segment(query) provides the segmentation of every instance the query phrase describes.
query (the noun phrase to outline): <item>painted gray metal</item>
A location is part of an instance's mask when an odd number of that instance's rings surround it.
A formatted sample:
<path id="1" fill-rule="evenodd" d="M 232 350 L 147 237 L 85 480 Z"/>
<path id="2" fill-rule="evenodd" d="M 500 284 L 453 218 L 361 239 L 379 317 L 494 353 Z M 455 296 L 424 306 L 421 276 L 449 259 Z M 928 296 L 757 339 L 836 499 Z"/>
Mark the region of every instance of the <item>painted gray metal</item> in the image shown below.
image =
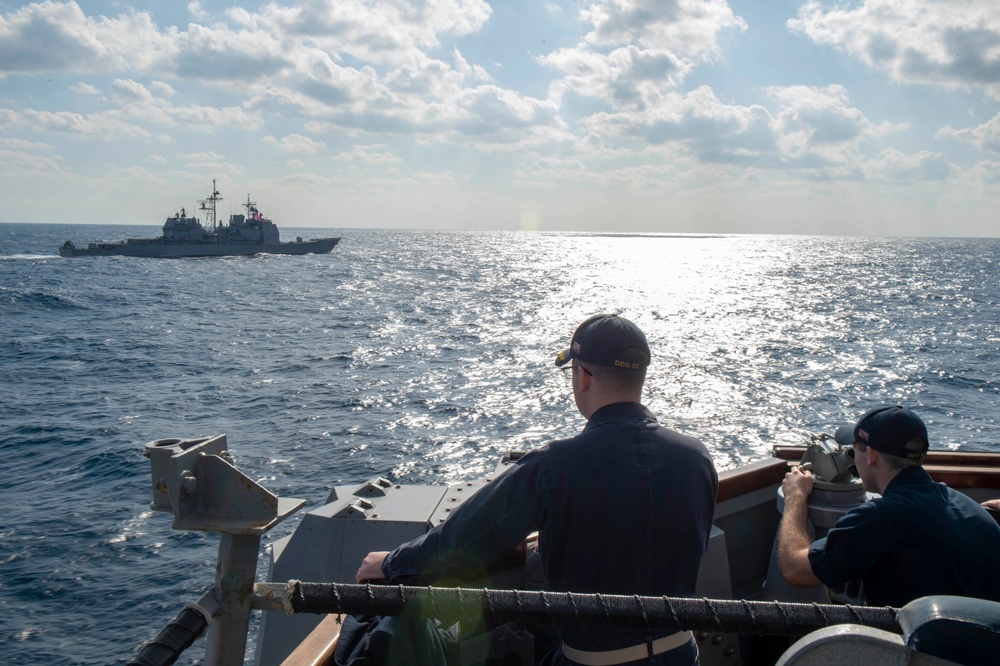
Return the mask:
<path id="1" fill-rule="evenodd" d="M 129 239 L 120 243 L 91 243 L 86 247 L 77 247 L 69 241 L 58 249 L 62 257 L 103 256 L 124 256 L 150 258 L 165 258 L 246 256 L 265 253 L 287 255 L 324 254 L 331 252 L 341 238 L 330 238 L 269 244 L 259 243 L 214 243 L 210 242 L 192 243 L 173 243 L 156 239 Z M 135 242 L 144 240 L 149 242 Z"/>
<path id="2" fill-rule="evenodd" d="M 305 500 L 278 498 L 236 468 L 228 451 L 226 435 L 191 440 L 161 439 L 147 444 L 146 452 L 151 462 L 152 510 L 173 512 L 173 529 L 217 532 L 221 535 L 214 587 L 195 605 L 211 618 L 208 628 L 205 662 L 213 666 L 242 666 L 245 654 L 253 590 L 262 534 L 305 505 Z"/>
<path id="3" fill-rule="evenodd" d="M 217 203 L 223 200 L 213 179 L 212 193 L 199 203 L 207 218 L 207 229 L 197 217 L 187 215 L 185 209 L 166 219 L 161 236 L 156 238 L 134 238 L 114 243 L 91 242 L 85 247 L 78 247 L 69 239 L 58 249 L 61 257 L 98 256 L 122 256 L 156 258 L 243 256 L 264 253 L 288 255 L 302 255 L 312 253 L 328 253 L 340 241 L 339 237 L 303 241 L 300 237 L 294 242 L 281 242 L 278 228 L 271 220 L 263 216 L 248 195 L 246 203 L 242 204 L 248 214 L 231 214 L 227 224 L 217 223 Z"/>

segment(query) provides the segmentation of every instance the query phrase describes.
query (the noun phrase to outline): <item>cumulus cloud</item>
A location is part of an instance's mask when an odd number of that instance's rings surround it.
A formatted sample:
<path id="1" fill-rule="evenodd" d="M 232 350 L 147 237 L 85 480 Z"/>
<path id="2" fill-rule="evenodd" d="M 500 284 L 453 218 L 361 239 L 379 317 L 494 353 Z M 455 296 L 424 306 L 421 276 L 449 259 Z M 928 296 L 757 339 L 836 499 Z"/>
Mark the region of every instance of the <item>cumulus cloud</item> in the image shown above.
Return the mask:
<path id="1" fill-rule="evenodd" d="M 84 115 L 73 112 L 55 112 L 31 109 L 27 109 L 20 113 L 20 120 L 35 131 L 51 132 L 84 138 L 95 138 L 110 140 L 124 137 L 151 138 L 151 133 L 141 127 L 126 121 L 122 113 L 117 111 L 110 111 Z"/>
<path id="2" fill-rule="evenodd" d="M 470 64 L 456 47 L 453 51 L 453 59 L 455 63 L 455 71 L 463 77 L 469 79 L 480 81 L 489 82 L 493 80 L 492 76 L 487 72 L 485 68 L 477 64 Z"/>
<path id="3" fill-rule="evenodd" d="M 169 35 L 158 31 L 148 13 L 136 12 L 112 18 L 105 17 L 93 18 L 87 17 L 76 2 L 47 2 L 25 5 L 5 18 L 0 16 L 0 72 L 5 74 L 56 71 L 131 71 L 147 67 L 159 57 L 161 49 L 169 44 Z"/>
<path id="4" fill-rule="evenodd" d="M 209 14 L 204 9 L 200 0 L 194 0 L 189 2 L 187 6 L 189 13 L 197 20 L 203 20 L 208 18 Z"/>
<path id="5" fill-rule="evenodd" d="M 770 95 L 780 103 L 781 107 L 776 116 L 775 126 L 780 138 L 778 143 L 786 156 L 795 156 L 810 152 L 829 160 L 838 160 L 837 156 L 855 149 L 861 140 L 901 130 L 903 126 L 889 123 L 875 124 L 865 117 L 861 110 L 850 105 L 848 91 L 840 84 L 824 87 L 794 86 L 769 89 Z"/>
<path id="6" fill-rule="evenodd" d="M 42 175 L 55 173 L 61 170 L 60 161 L 56 158 L 26 152 L 22 150 L 6 150 L 0 143 L 0 173 L 10 176 L 20 178 L 26 174 L 33 175 Z"/>
<path id="7" fill-rule="evenodd" d="M 928 2 L 924 0 L 866 0 L 853 7 L 838 4 L 827 9 L 819 1 L 811 0 L 801 6 L 796 17 L 786 22 L 789 30 L 806 35 L 817 44 L 832 46 L 856 58 L 873 69 L 886 72 L 896 81 L 904 83 L 930 83 L 955 88 L 982 88 L 1000 100 L 1000 13 L 995 0 L 963 0 L 959 2 Z"/>
<path id="8" fill-rule="evenodd" d="M 650 49 L 668 50 L 689 56 L 710 57 L 718 54 L 717 36 L 724 29 L 747 30 L 746 22 L 734 14 L 726 0 L 604 0 L 592 4 L 580 12 L 581 19 L 592 27 L 584 41 L 595 46 L 603 46 L 635 43 Z"/>
<path id="9" fill-rule="evenodd" d="M 225 156 L 213 151 L 198 153 L 192 153 L 185 156 L 189 168 L 201 172 L 235 175 L 242 173 L 243 168 L 233 164 L 226 160 Z"/>
<path id="10" fill-rule="evenodd" d="M 274 145 L 279 151 L 290 153 L 308 153 L 313 154 L 327 147 L 323 141 L 317 141 L 305 136 L 293 133 L 284 137 L 279 140 L 270 135 L 263 137 L 262 141 Z"/>
<path id="11" fill-rule="evenodd" d="M 186 32 L 176 35 L 171 43 L 170 66 L 176 76 L 213 81 L 228 81 L 255 82 L 294 68 L 294 63 L 279 39 L 261 30 L 235 30 L 222 26 L 206 27 L 191 23 Z"/>
<path id="12" fill-rule="evenodd" d="M 1000 115 L 996 115 L 985 123 L 973 128 L 955 129 L 950 126 L 946 126 L 937 132 L 935 137 L 939 139 L 950 139 L 969 144 L 985 152 L 1000 154 Z"/>
<path id="13" fill-rule="evenodd" d="M 957 168 L 944 154 L 919 151 L 926 143 L 880 153 L 892 133 L 903 135 L 904 124 L 884 122 L 872 114 L 897 111 L 851 100 L 849 81 L 767 87 L 771 82 L 795 80 L 769 76 L 742 100 L 740 86 L 697 85 L 729 71 L 716 70 L 692 83 L 694 73 L 726 59 L 721 47 L 749 27 L 723 0 L 586 0 L 572 17 L 570 5 L 536 10 L 554 17 L 549 47 L 535 37 L 517 58 L 482 66 L 493 10 L 485 0 L 279 0 L 223 9 L 195 0 L 179 7 L 184 25 L 155 24 L 151 11 L 134 11 L 112 16 L 89 16 L 73 0 L 45 0 L 0 15 L 0 75 L 65 76 L 58 93 L 40 101 L 4 100 L 0 125 L 29 133 L 50 131 L 60 139 L 136 137 L 151 142 L 189 141 L 191 130 L 206 133 L 222 128 L 238 132 L 286 154 L 286 167 L 296 172 L 322 164 L 338 173 L 403 170 L 398 137 L 410 146 L 483 153 L 511 166 L 504 177 L 525 187 L 557 187 L 565 183 L 617 183 L 649 189 L 691 173 L 738 173 L 743 182 L 768 180 L 778 168 L 798 180 L 864 179 L 932 181 L 951 178 Z M 903 0 L 860 0 L 849 6 L 806 1 L 787 28 L 819 45 L 831 46 L 900 82 L 993 90 L 1000 82 L 1000 13 L 990 10 L 995 0 L 964 0 L 960 5 Z M 969 128 L 943 127 L 936 136 L 1000 155 L 1000 117 Z M 248 162 L 229 154 L 187 155 L 189 168 L 239 174 Z M 461 182 L 451 171 L 390 180 L 405 186 Z M 981 182 L 990 182 L 996 163 L 982 162 L 976 167 Z M 42 152 L 41 147 L 3 145 L 10 152 Z M 61 111 L 68 98 L 89 113 Z M 328 153 L 320 163 L 303 156 Z"/>
<path id="14" fill-rule="evenodd" d="M 99 89 L 95 86 L 84 82 L 79 82 L 69 86 L 69 90 L 72 92 L 84 95 L 93 96 L 98 96 L 101 94 Z"/>
<path id="15" fill-rule="evenodd" d="M 606 144 L 619 140 L 638 140 L 640 146 L 653 146 L 670 155 L 687 154 L 702 164 L 781 169 L 810 180 L 857 179 L 864 177 L 864 142 L 904 129 L 903 125 L 873 122 L 851 103 L 846 89 L 838 85 L 824 87 L 794 86 L 769 88 L 767 92 L 774 103 L 773 109 L 760 105 L 735 105 L 724 102 L 706 85 L 687 93 L 670 93 L 655 107 L 592 115 L 583 122 L 591 135 Z M 906 167 L 926 178 L 936 173 L 933 156 L 923 156 L 919 170 L 911 162 Z M 884 157 L 878 174 L 905 173 L 902 157 L 896 157 L 891 167 Z"/>
<path id="16" fill-rule="evenodd" d="M 746 30 L 746 23 L 732 12 L 725 0 L 601 0 L 580 11 L 580 19 L 591 27 L 582 41 L 574 47 L 559 49 L 537 59 L 563 75 L 550 85 L 550 97 L 561 101 L 567 91 L 587 97 L 611 101 L 615 108 L 644 107 L 658 104 L 684 81 L 697 63 L 708 61 L 719 55 L 718 38 L 722 31 L 731 29 Z"/>
<path id="17" fill-rule="evenodd" d="M 639 139 L 644 143 L 656 146 L 675 144 L 683 146 L 705 162 L 770 162 L 776 158 L 777 137 L 769 111 L 758 105 L 744 106 L 728 105 L 719 100 L 709 87 L 702 86 L 687 94 L 671 93 L 656 107 L 644 110 L 596 114 L 586 120 L 587 129 L 595 136 L 609 133 Z"/>
<path id="18" fill-rule="evenodd" d="M 895 149 L 887 149 L 876 159 L 869 162 L 865 167 L 866 172 L 869 178 L 908 183 L 914 181 L 933 181 L 944 180 L 959 172 L 957 167 L 949 163 L 947 159 L 943 154 L 926 151 L 921 151 L 914 154 L 905 154 Z"/>
<path id="19" fill-rule="evenodd" d="M 550 88 L 553 98 L 561 101 L 567 90 L 586 97 L 613 101 L 616 107 L 643 106 L 655 103 L 663 98 L 665 93 L 679 85 L 693 68 L 692 64 L 677 57 L 674 53 L 665 50 L 655 51 L 641 49 L 633 45 L 627 45 L 605 54 L 592 51 L 586 48 L 560 49 L 538 59 L 543 63 L 562 73 L 562 77 L 554 82 Z"/>
<path id="20" fill-rule="evenodd" d="M 402 162 L 402 160 L 390 152 L 385 145 L 375 144 L 365 146 L 356 146 L 349 152 L 343 152 L 333 157 L 334 160 L 341 161 L 362 162 L 372 164 L 389 164 Z"/>
<path id="21" fill-rule="evenodd" d="M 111 97 L 119 104 L 122 113 L 129 116 L 138 122 L 171 126 L 184 126 L 201 131 L 211 131 L 219 127 L 230 127 L 248 129 L 257 129 L 261 123 L 259 118 L 238 107 L 218 107 L 193 105 L 185 106 L 174 106 L 166 99 L 154 94 L 154 90 L 161 94 L 173 94 L 173 90 L 170 86 L 154 85 L 149 88 L 139 82 L 129 79 L 116 79 L 110 86 Z"/>
<path id="22" fill-rule="evenodd" d="M 31 150 L 47 150 L 52 147 L 47 144 L 15 138 L 0 137 L 0 146 L 10 149 Z"/>
<path id="23" fill-rule="evenodd" d="M 28 5 L 0 19 L 0 72 L 84 72 L 117 74 L 109 99 L 129 116 L 143 110 L 142 124 L 189 125 L 207 129 L 224 125 L 251 129 L 261 126 L 260 113 L 320 119 L 333 129 L 438 135 L 446 124 L 456 120 L 464 124 L 455 134 L 479 133 L 493 118 L 472 118 L 477 111 L 498 112 L 503 105 L 518 119 L 516 93 L 495 94 L 465 87 L 470 82 L 488 82 L 492 79 L 482 66 L 466 59 L 457 48 L 450 48 L 450 62 L 430 55 L 444 36 L 464 36 L 483 28 L 492 11 L 483 0 L 424 0 L 402 3 L 385 0 L 346 0 L 336 3 L 314 0 L 288 5 L 269 3 L 254 13 L 233 7 L 225 12 L 231 23 L 189 24 L 185 28 L 157 27 L 147 11 L 96 18 L 86 16 L 76 2 L 48 2 Z M 191 103 L 174 105 L 167 102 L 177 94 L 168 80 L 213 87 L 230 94 L 236 103 L 219 108 Z M 187 5 L 194 20 L 208 19 L 201 2 Z M 491 95 L 506 100 L 504 105 L 483 104 Z M 548 102 L 530 102 L 543 112 Z M 500 127 L 510 126 L 501 112 Z"/>
<path id="24" fill-rule="evenodd" d="M 306 0 L 290 7 L 272 3 L 262 9 L 259 18 L 260 22 L 275 26 L 287 37 L 301 38 L 325 50 L 336 50 L 366 62 L 385 64 L 403 64 L 428 49 L 439 46 L 439 34 L 449 34 L 457 36 L 468 35 L 481 29 L 493 12 L 485 0 L 416 0 L 404 3 L 385 0 L 340 0 L 334 3 L 323 0 Z"/>
<path id="25" fill-rule="evenodd" d="M 990 184 L 995 184 L 1000 183 L 1000 162 L 996 161 L 983 161 L 975 164 L 970 170 L 970 174 L 981 181 Z"/>

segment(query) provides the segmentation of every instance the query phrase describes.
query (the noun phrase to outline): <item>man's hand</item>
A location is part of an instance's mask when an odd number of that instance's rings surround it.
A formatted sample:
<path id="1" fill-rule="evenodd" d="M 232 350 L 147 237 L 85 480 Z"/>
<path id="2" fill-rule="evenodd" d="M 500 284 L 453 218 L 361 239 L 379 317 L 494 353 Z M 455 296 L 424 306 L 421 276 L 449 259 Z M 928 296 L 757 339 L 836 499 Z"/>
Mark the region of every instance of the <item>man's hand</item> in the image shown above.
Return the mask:
<path id="1" fill-rule="evenodd" d="M 389 554 L 389 551 L 379 551 L 377 552 L 370 552 L 364 559 L 356 575 L 356 582 L 361 583 L 369 581 L 376 581 L 385 579 L 382 569 L 382 564 Z"/>
<path id="2" fill-rule="evenodd" d="M 822 584 L 812 571 L 808 556 L 810 541 L 807 524 L 807 499 L 813 488 L 814 481 L 811 472 L 795 466 L 786 476 L 781 486 L 785 499 L 783 514 L 779 527 L 778 557 L 781 574 L 790 585 L 801 587 L 809 587 Z"/>
<path id="3" fill-rule="evenodd" d="M 782 489 L 786 502 L 789 498 L 793 499 L 806 498 L 811 494 L 814 484 L 813 475 L 807 470 L 802 470 L 800 466 L 792 468 L 786 475 L 782 485 Z"/>

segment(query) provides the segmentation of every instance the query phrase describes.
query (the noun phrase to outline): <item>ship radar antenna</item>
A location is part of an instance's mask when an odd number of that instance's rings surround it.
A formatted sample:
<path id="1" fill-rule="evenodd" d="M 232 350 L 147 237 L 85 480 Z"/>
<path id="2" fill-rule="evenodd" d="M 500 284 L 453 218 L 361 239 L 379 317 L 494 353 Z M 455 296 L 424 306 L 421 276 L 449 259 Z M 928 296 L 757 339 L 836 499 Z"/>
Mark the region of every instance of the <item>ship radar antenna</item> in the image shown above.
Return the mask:
<path id="1" fill-rule="evenodd" d="M 252 201 L 250 196 L 248 193 L 247 198 L 247 202 L 242 206 L 247 209 L 247 220 L 258 220 L 263 219 L 261 215 L 258 208 L 256 206 L 256 202 Z"/>
<path id="2" fill-rule="evenodd" d="M 215 231 L 217 227 L 217 220 L 216 216 L 217 208 L 217 202 L 222 201 L 223 199 L 216 187 L 216 180 L 213 178 L 212 194 L 206 199 L 200 200 L 200 210 L 205 211 L 209 222 L 209 231 Z"/>

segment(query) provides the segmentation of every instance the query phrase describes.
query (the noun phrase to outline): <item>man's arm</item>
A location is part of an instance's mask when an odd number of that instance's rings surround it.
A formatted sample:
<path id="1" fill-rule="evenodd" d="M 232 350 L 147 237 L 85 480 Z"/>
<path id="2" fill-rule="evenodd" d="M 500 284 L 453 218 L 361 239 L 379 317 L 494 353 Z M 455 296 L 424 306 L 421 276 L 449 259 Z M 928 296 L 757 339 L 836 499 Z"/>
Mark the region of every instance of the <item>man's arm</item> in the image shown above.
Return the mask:
<path id="1" fill-rule="evenodd" d="M 780 570 L 786 581 L 793 586 L 808 587 L 820 585 L 821 581 L 813 574 L 808 556 L 810 545 L 807 523 L 807 499 L 813 488 L 812 474 L 795 467 L 786 476 L 782 485 L 785 503 L 779 530 L 778 554 Z"/>
<path id="2" fill-rule="evenodd" d="M 387 580 L 393 583 L 425 584 L 430 581 L 469 579 L 483 575 L 488 569 L 513 551 L 529 533 L 540 528 L 547 500 L 548 485 L 544 473 L 542 451 L 534 451 L 522 457 L 509 469 L 481 488 L 453 511 L 446 520 L 422 535 L 387 552 L 377 551 L 366 555 L 356 575 L 356 580 Z"/>
<path id="3" fill-rule="evenodd" d="M 382 565 L 389 553 L 388 551 L 376 551 L 366 555 L 356 575 L 356 582 L 361 583 L 372 581 L 384 580 L 385 578 L 382 568 Z"/>

